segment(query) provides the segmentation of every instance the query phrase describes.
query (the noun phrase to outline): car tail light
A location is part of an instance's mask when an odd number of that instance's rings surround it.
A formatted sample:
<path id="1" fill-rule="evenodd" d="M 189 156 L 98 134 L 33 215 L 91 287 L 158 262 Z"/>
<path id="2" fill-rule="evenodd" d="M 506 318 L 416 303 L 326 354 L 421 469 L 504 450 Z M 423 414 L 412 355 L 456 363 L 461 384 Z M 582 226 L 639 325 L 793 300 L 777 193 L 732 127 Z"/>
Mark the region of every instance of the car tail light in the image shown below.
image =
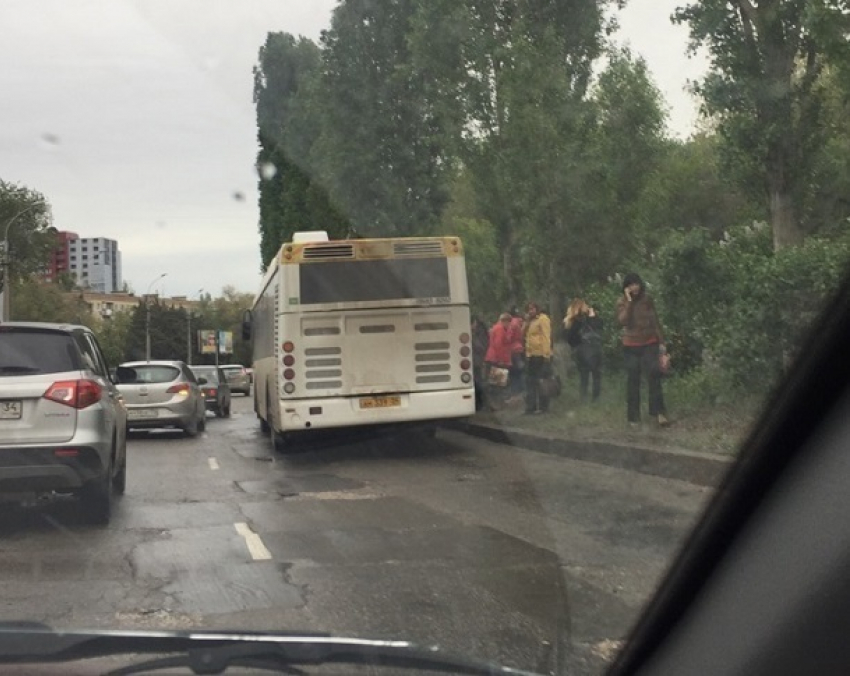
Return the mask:
<path id="1" fill-rule="evenodd" d="M 217 389 L 215 388 L 209 388 L 205 391 L 211 396 L 216 396 L 217 394 Z"/>
<path id="2" fill-rule="evenodd" d="M 59 448 L 54 451 L 54 456 L 68 458 L 73 457 L 77 457 L 81 454 L 78 449 L 68 448 Z"/>
<path id="3" fill-rule="evenodd" d="M 172 394 L 178 394 L 184 396 L 188 396 L 190 391 L 190 386 L 185 383 L 182 383 L 173 385 L 166 390 L 167 393 Z"/>
<path id="4" fill-rule="evenodd" d="M 81 379 L 81 380 L 58 381 L 53 383 L 44 394 L 43 398 L 77 409 L 84 409 L 101 400 L 102 396 L 102 387 L 95 381 Z"/>

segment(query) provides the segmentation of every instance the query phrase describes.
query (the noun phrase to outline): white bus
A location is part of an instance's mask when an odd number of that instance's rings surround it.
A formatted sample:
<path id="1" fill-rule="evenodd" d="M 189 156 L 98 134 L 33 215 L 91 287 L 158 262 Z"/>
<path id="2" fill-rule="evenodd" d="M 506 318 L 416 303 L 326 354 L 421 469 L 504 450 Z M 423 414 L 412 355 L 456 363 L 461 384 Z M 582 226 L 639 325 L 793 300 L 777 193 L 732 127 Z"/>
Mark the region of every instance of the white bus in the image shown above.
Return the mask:
<path id="1" fill-rule="evenodd" d="M 292 242 L 283 245 L 267 271 L 251 311 L 246 314 L 243 333 L 253 344 L 254 406 L 263 431 L 270 432 L 276 449 L 285 450 L 293 434 L 322 429 L 434 421 L 471 415 L 475 410 L 466 269 L 461 241 L 456 237 L 389 238 L 329 241 L 325 232 L 297 233 Z"/>

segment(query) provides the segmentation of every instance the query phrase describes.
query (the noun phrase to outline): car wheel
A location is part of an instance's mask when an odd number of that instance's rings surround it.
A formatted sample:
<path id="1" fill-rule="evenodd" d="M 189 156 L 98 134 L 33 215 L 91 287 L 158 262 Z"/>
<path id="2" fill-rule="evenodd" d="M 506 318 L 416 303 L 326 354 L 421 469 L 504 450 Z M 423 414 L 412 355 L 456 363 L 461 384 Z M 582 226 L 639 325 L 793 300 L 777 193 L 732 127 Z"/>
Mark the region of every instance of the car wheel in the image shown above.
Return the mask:
<path id="1" fill-rule="evenodd" d="M 231 413 L 231 403 L 229 402 L 228 401 L 227 405 L 224 410 L 224 414 L 223 417 L 228 418 L 230 417 Z"/>
<path id="2" fill-rule="evenodd" d="M 206 429 L 206 423 L 205 410 L 201 417 L 198 421 L 198 423 L 197 427 L 199 432 L 204 432 Z"/>
<path id="3" fill-rule="evenodd" d="M 270 431 L 270 426 L 266 420 L 258 416 L 260 425 L 261 432 L 264 434 L 268 434 Z"/>
<path id="4" fill-rule="evenodd" d="M 126 488 L 126 473 L 127 469 L 126 452 L 124 458 L 118 472 L 113 479 L 113 489 L 117 495 L 124 495 Z"/>
<path id="5" fill-rule="evenodd" d="M 199 423 L 197 419 L 193 419 L 183 427 L 183 432 L 186 437 L 193 438 L 197 436 L 199 431 Z"/>
<path id="6" fill-rule="evenodd" d="M 111 515 L 113 482 L 112 477 L 112 459 L 103 477 L 87 484 L 81 489 L 80 499 L 87 522 L 97 525 L 108 525 Z"/>
<path id="7" fill-rule="evenodd" d="M 223 408 L 221 404 L 217 404 L 214 411 L 215 416 L 219 418 L 223 417 Z"/>

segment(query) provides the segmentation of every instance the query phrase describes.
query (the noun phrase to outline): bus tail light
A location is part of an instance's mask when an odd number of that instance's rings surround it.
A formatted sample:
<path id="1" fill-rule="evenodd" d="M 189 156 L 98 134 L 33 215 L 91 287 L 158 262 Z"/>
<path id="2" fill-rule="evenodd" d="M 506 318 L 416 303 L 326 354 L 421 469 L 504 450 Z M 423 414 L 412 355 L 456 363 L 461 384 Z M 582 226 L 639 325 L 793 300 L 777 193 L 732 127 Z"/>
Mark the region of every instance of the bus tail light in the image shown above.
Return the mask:
<path id="1" fill-rule="evenodd" d="M 464 332 L 464 333 L 460 334 L 459 338 L 461 343 L 465 345 L 469 343 L 470 341 L 470 336 L 469 334 Z"/>
<path id="2" fill-rule="evenodd" d="M 462 357 L 469 357 L 471 350 L 469 346 L 467 345 L 463 345 L 460 350 L 460 353 Z"/>
<path id="3" fill-rule="evenodd" d="M 283 364 L 288 367 L 292 367 L 295 362 L 295 359 L 293 355 L 289 354 L 288 354 L 284 356 L 283 360 Z"/>
<path id="4" fill-rule="evenodd" d="M 293 380 L 295 377 L 295 372 L 292 368 L 287 368 L 286 370 L 285 368 L 283 375 L 285 380 L 289 381 Z"/>
<path id="5" fill-rule="evenodd" d="M 463 359 L 460 364 L 462 370 L 467 371 L 471 368 L 471 363 L 469 359 Z"/>
<path id="6" fill-rule="evenodd" d="M 472 379 L 472 375 L 469 372 L 465 372 L 461 374 L 461 381 L 465 384 L 466 384 L 470 383 Z"/>
<path id="7" fill-rule="evenodd" d="M 287 394 L 291 394 L 295 391 L 295 387 L 294 383 L 290 382 L 286 382 L 283 388 L 285 393 Z"/>
<path id="8" fill-rule="evenodd" d="M 291 341 L 287 341 L 283 343 L 282 348 L 286 353 L 290 353 L 294 351 L 295 347 L 293 342 Z"/>

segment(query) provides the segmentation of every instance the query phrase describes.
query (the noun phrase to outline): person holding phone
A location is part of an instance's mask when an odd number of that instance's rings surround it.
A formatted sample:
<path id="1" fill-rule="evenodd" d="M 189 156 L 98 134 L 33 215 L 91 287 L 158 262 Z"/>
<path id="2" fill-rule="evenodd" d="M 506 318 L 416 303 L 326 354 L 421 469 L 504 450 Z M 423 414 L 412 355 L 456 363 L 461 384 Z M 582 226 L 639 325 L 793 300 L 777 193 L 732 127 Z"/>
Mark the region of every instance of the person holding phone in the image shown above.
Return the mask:
<path id="1" fill-rule="evenodd" d="M 660 356 L 666 353 L 663 332 L 653 300 L 647 292 L 643 281 L 637 273 L 630 272 L 623 278 L 623 294 L 617 303 L 616 315 L 618 323 L 623 327 L 622 341 L 627 379 L 627 417 L 630 424 L 638 424 L 641 419 L 641 381 L 644 374 L 647 380 L 649 414 L 662 427 L 669 426 L 662 388 L 662 374 L 660 366 Z"/>

